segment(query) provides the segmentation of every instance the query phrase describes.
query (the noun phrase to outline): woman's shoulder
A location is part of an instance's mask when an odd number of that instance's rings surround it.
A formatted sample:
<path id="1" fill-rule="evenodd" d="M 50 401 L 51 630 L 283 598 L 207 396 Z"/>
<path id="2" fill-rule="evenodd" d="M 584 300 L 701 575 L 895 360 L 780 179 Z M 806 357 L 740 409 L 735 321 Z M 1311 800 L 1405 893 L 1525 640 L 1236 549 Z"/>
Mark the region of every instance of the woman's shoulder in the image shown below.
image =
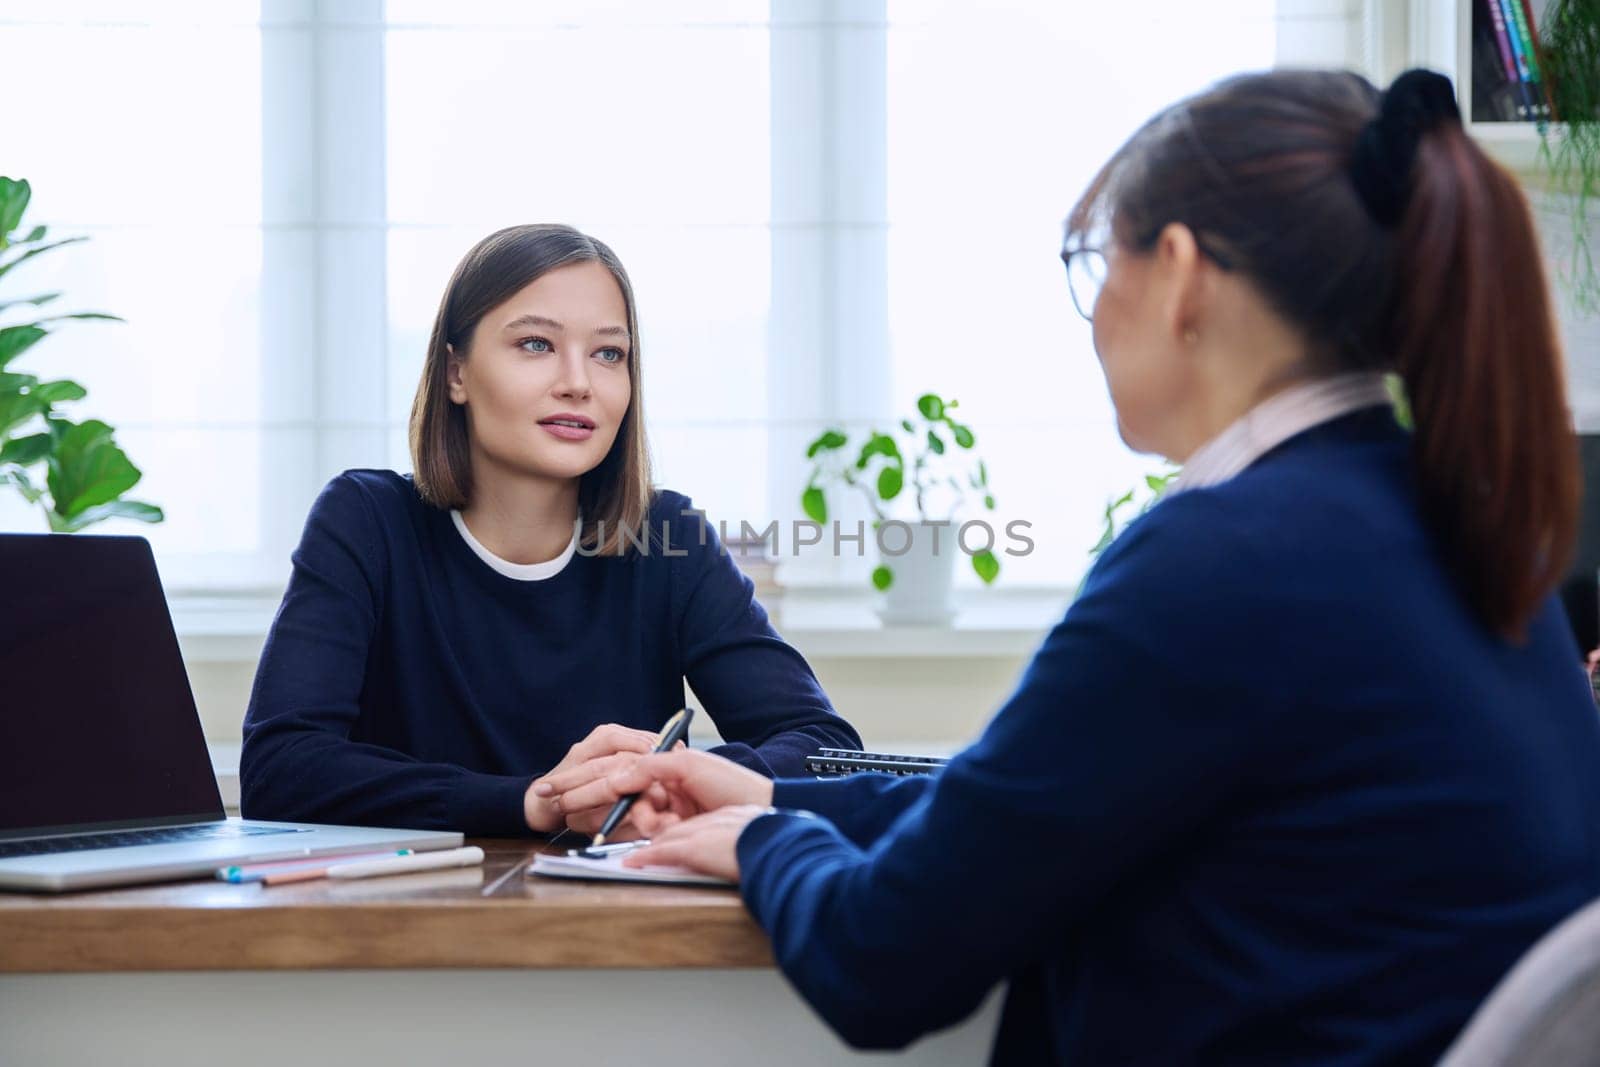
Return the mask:
<path id="1" fill-rule="evenodd" d="M 648 521 L 651 554 L 666 561 L 687 560 L 693 562 L 718 555 L 722 550 L 715 521 L 697 507 L 690 496 L 664 487 L 652 490 Z"/>
<path id="2" fill-rule="evenodd" d="M 373 524 L 384 526 L 423 504 L 410 475 L 383 469 L 355 468 L 346 470 L 336 475 L 325 484 L 312 506 L 310 516 L 312 524 L 331 524 L 342 528 L 361 527 Z"/>

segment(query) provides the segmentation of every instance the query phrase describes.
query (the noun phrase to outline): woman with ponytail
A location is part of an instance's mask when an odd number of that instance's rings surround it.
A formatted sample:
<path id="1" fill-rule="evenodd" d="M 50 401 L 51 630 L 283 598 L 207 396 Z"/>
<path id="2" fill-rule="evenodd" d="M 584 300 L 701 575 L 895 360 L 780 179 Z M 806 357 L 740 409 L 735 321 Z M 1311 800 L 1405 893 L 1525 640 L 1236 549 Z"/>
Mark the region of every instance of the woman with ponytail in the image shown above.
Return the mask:
<path id="1" fill-rule="evenodd" d="M 1431 1064 L 1506 970 L 1546 930 L 1600 892 L 1600 722 L 1552 589 L 1572 550 L 1579 478 L 1550 306 L 1527 206 L 1515 183 L 1465 135 L 1446 79 L 1413 70 L 1382 93 L 1354 74 L 1283 70 L 1234 78 L 1155 117 L 1107 163 L 1069 217 L 1064 255 L 1075 306 L 1088 318 L 1125 441 L 1184 464 L 1180 488 L 1130 527 L 1103 555 L 985 734 L 935 778 L 771 782 L 702 752 L 648 757 L 606 782 L 571 787 L 575 807 L 656 785 L 633 810 L 635 825 L 656 842 L 629 862 L 676 862 L 735 878 L 790 981 L 849 1042 L 894 1047 L 965 1017 L 1003 979 L 1010 984 L 993 1058 L 1005 1063 Z M 1402 379 L 1416 429 L 1396 422 L 1385 374 Z"/>

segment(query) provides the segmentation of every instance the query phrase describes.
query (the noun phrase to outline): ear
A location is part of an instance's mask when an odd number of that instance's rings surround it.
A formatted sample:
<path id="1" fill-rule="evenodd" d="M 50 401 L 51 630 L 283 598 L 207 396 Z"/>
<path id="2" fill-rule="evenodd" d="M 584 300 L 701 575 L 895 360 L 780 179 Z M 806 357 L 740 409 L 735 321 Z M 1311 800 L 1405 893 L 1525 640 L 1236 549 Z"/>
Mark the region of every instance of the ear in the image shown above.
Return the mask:
<path id="1" fill-rule="evenodd" d="M 1155 250 L 1155 259 L 1163 294 L 1162 307 L 1163 322 L 1176 342 L 1189 343 L 1196 338 L 1202 308 L 1205 277 L 1203 260 L 1193 231 L 1183 223 L 1169 223 L 1159 234 Z"/>
<path id="2" fill-rule="evenodd" d="M 452 403 L 465 404 L 467 400 L 467 392 L 462 376 L 462 368 L 464 361 L 464 356 L 458 356 L 451 345 L 447 343 L 446 348 L 447 355 L 446 362 L 446 379 L 449 397 Z"/>

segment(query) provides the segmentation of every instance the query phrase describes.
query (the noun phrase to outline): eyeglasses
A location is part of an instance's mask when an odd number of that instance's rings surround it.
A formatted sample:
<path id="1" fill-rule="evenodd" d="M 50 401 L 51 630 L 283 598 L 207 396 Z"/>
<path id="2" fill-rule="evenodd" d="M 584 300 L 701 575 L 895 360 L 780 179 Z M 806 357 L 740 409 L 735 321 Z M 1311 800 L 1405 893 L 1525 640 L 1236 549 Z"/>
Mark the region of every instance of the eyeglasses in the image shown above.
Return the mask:
<path id="1" fill-rule="evenodd" d="M 1071 249 L 1063 249 L 1060 254 L 1068 275 L 1069 290 L 1076 310 L 1087 321 L 1092 321 L 1096 304 L 1107 276 L 1108 264 L 1104 250 L 1097 246 L 1079 246 Z M 1200 254 L 1210 259 L 1223 271 L 1232 270 L 1234 265 L 1232 258 L 1216 251 L 1206 243 L 1197 241 L 1196 245 Z"/>
<path id="2" fill-rule="evenodd" d="M 1108 266 L 1104 251 L 1097 247 L 1077 247 L 1069 250 L 1063 249 L 1060 255 L 1067 272 L 1070 293 L 1076 310 L 1087 321 L 1092 321 L 1094 309 L 1107 274 Z"/>

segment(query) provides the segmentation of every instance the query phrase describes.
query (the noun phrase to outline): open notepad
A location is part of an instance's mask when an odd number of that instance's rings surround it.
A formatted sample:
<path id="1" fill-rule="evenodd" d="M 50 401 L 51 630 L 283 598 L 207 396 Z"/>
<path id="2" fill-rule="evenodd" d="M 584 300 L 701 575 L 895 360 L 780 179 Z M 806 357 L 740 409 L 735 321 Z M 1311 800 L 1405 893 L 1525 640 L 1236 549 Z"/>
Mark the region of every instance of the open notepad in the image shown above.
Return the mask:
<path id="1" fill-rule="evenodd" d="M 528 869 L 528 874 L 559 878 L 604 880 L 668 884 L 719 886 L 732 886 L 736 883 L 675 866 L 626 867 L 621 863 L 626 852 L 599 858 L 591 858 L 569 855 L 537 855 Z"/>

